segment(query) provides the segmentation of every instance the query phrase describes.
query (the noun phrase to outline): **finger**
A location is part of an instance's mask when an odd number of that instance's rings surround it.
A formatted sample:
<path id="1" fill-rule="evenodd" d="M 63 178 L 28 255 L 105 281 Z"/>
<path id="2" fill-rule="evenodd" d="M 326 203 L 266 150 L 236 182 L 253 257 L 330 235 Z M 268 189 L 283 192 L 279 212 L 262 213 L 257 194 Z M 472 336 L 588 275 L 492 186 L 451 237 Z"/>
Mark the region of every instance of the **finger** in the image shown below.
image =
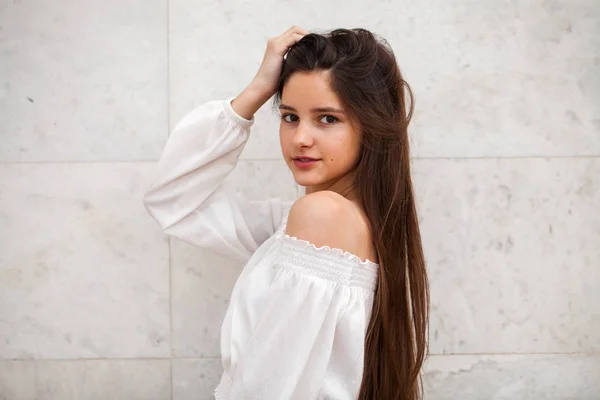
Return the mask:
<path id="1" fill-rule="evenodd" d="M 289 35 L 281 39 L 286 49 L 292 46 L 302 39 L 305 35 L 298 33 L 293 33 Z"/>
<path id="2" fill-rule="evenodd" d="M 293 32 L 294 32 L 294 30 L 298 27 L 294 26 L 291 26 L 291 27 L 287 29 L 287 30 L 283 32 L 281 36 L 284 36 L 289 34 Z"/>
<path id="3" fill-rule="evenodd" d="M 309 32 L 304 29 L 295 25 L 286 30 L 283 35 L 285 35 L 293 33 L 298 33 L 303 34 L 305 35 L 309 33 Z"/>
<path id="4" fill-rule="evenodd" d="M 308 35 L 310 32 L 304 29 L 300 28 L 298 28 L 298 29 L 294 31 L 294 32 L 304 35 Z"/>
<path id="5" fill-rule="evenodd" d="M 292 32 L 299 33 L 305 35 L 310 33 L 306 30 L 302 28 L 297 26 L 293 26 Z"/>
<path id="6" fill-rule="evenodd" d="M 304 36 L 307 36 L 304 34 L 298 33 L 294 33 L 292 36 L 292 40 L 296 43 L 301 40 Z"/>

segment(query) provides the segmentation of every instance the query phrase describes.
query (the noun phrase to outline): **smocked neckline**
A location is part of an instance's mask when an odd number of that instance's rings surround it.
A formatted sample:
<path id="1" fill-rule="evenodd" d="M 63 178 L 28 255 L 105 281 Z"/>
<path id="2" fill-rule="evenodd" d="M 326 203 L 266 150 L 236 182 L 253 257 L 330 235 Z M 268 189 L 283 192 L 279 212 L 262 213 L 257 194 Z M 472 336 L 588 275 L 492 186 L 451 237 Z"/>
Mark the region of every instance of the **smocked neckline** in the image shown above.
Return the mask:
<path id="1" fill-rule="evenodd" d="M 371 269 L 377 269 L 379 264 L 368 259 L 364 260 L 358 256 L 348 251 L 326 245 L 322 246 L 317 246 L 309 241 L 286 234 L 288 215 L 287 213 L 283 218 L 282 222 L 277 235 L 280 240 L 285 241 L 299 248 L 309 249 L 322 257 L 345 262 L 349 264 L 357 265 Z"/>

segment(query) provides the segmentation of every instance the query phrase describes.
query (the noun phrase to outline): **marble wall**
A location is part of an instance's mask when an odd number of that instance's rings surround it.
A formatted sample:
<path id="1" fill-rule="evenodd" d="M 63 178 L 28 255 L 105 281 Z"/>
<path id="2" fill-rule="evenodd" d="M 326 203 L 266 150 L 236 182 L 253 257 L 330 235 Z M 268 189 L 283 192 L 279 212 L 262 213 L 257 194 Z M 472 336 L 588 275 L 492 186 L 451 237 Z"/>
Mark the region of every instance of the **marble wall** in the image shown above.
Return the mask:
<path id="1" fill-rule="evenodd" d="M 357 26 L 370 29 L 389 39 L 417 99 L 412 134 L 415 181 L 432 289 L 431 354 L 425 369 L 426 399 L 600 399 L 600 3 L 596 0 L 551 0 L 291 1 L 228 2 L 179 0 L 79 1 L 0 0 L 0 400 L 58 399 L 209 399 L 220 374 L 218 334 L 230 292 L 241 266 L 166 237 L 146 213 L 141 202 L 170 129 L 189 110 L 207 100 L 234 96 L 250 81 L 260 63 L 267 38 L 296 24 L 310 30 Z M 265 106 L 257 115 L 255 130 L 230 183 L 254 199 L 275 194 L 291 200 L 301 194 L 280 160 L 276 117 Z"/>

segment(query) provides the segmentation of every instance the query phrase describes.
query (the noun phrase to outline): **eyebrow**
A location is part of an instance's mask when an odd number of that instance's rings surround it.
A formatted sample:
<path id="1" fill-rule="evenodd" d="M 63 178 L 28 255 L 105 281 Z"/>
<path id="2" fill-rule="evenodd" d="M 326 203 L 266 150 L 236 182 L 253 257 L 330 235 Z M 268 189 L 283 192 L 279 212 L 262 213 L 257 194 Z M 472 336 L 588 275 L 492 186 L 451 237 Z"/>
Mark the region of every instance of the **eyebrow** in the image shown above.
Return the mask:
<path id="1" fill-rule="evenodd" d="M 335 113 L 344 114 L 343 110 L 332 107 L 319 107 L 315 108 L 312 108 L 310 111 L 314 113 L 319 112 L 330 112 Z M 293 107 L 282 103 L 281 105 L 280 103 L 279 109 L 292 111 L 297 112 L 297 110 Z"/>

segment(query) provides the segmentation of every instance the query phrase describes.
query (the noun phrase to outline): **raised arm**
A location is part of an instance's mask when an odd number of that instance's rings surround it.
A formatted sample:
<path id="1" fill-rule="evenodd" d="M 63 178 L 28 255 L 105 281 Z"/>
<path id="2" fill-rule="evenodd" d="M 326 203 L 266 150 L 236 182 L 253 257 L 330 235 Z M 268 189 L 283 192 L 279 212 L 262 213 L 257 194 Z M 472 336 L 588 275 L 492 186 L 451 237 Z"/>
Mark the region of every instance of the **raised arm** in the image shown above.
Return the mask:
<path id="1" fill-rule="evenodd" d="M 144 198 L 144 203 L 148 211 L 166 233 L 190 243 L 244 262 L 263 241 L 275 232 L 287 207 L 279 198 L 256 202 L 250 202 L 223 187 L 223 182 L 234 168 L 249 136 L 254 114 L 275 92 L 284 56 L 288 48 L 299 40 L 305 33 L 300 28 L 292 27 L 282 35 L 270 40 L 261 67 L 250 85 L 235 99 L 208 102 L 187 114 L 175 127 L 169 138 L 159 161 L 158 176 Z"/>
<path id="2" fill-rule="evenodd" d="M 259 202 L 250 202 L 223 186 L 223 182 L 234 168 L 248 138 L 253 121 L 242 118 L 231 107 L 230 100 L 208 102 L 189 113 L 177 124 L 170 136 L 159 162 L 157 179 L 145 195 L 144 203 L 148 211 L 166 233 L 192 244 L 241 261 L 247 259 L 257 247 L 273 233 L 281 220 L 285 207 L 279 199 L 271 199 Z"/>

